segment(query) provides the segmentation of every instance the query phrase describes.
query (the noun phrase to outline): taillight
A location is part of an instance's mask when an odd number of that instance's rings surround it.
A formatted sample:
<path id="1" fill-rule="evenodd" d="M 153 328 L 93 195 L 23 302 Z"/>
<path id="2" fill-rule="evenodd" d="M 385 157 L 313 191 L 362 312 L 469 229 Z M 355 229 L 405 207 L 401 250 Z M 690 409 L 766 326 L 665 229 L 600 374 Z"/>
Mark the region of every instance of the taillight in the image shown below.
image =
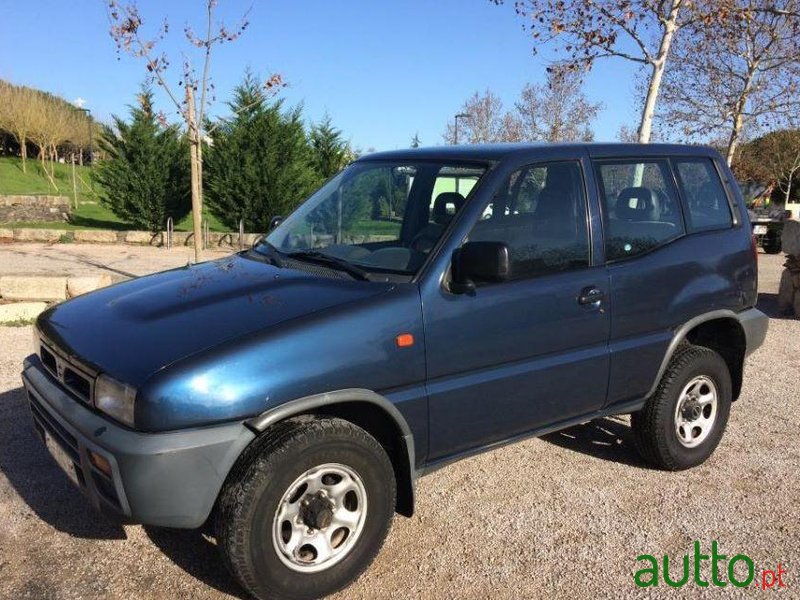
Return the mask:
<path id="1" fill-rule="evenodd" d="M 757 245 L 756 236 L 752 234 L 751 238 L 751 242 L 752 250 L 754 257 L 755 261 L 758 262 L 758 249 Z"/>

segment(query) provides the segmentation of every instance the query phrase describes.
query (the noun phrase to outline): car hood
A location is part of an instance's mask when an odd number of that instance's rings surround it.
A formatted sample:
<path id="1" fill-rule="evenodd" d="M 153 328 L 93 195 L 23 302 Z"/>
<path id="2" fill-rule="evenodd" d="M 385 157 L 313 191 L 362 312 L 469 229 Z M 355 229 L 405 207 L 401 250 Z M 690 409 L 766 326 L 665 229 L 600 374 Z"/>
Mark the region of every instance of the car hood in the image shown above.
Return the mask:
<path id="1" fill-rule="evenodd" d="M 84 295 L 55 306 L 43 313 L 38 320 L 39 329 L 46 338 L 63 352 L 87 366 L 137 387 L 150 375 L 169 364 L 243 335 L 254 333 L 279 323 L 385 292 L 391 288 L 391 284 L 324 277 L 288 268 L 279 268 L 242 254 L 223 259 L 168 271 L 132 280 Z"/>

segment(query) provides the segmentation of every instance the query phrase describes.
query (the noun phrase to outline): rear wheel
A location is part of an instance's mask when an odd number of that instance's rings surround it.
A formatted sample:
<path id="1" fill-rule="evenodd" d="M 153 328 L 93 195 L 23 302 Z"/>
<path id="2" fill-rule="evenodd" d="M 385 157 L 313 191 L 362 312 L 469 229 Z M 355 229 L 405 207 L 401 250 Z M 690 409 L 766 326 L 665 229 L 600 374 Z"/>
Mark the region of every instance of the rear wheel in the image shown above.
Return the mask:
<path id="1" fill-rule="evenodd" d="M 246 589 L 258 598 L 298 600 L 322 597 L 341 589 L 357 578 L 370 564 L 384 541 L 394 512 L 396 487 L 392 465 L 380 444 L 364 430 L 340 418 L 306 418 L 279 423 L 248 451 L 221 495 L 217 524 L 218 542 L 229 568 Z"/>
<path id="2" fill-rule="evenodd" d="M 681 470 L 700 465 L 712 454 L 722 438 L 730 412 L 732 389 L 730 375 L 726 364 L 720 355 L 709 348 L 685 344 L 676 351 L 654 395 L 649 398 L 641 411 L 632 415 L 631 423 L 637 449 L 645 460 L 661 468 L 669 470 Z"/>

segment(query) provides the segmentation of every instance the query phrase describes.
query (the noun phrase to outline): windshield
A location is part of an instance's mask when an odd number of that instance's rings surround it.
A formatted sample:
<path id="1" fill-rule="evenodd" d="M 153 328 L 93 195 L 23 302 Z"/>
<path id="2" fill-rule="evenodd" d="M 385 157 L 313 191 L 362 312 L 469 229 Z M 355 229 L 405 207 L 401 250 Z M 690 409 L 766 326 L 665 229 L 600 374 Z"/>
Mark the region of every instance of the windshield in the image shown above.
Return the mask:
<path id="1" fill-rule="evenodd" d="M 356 266 L 367 272 L 389 272 L 412 275 L 417 272 L 453 217 L 462 207 L 468 195 L 485 171 L 485 167 L 426 162 L 408 163 L 361 162 L 353 164 L 325 184 L 273 231 L 261 245 L 270 245 L 282 253 L 299 259 L 330 258 Z M 267 251 L 257 246 L 256 251 Z"/>

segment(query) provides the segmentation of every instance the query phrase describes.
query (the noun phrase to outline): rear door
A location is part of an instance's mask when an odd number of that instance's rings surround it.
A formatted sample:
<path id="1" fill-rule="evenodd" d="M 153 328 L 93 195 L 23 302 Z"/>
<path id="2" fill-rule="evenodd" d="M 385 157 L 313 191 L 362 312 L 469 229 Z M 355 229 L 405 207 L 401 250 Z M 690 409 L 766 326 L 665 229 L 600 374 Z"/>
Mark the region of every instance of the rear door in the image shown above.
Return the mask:
<path id="1" fill-rule="evenodd" d="M 479 286 L 475 292 L 461 295 L 448 292 L 446 280 L 422 287 L 427 359 L 430 426 L 430 462 L 489 444 L 598 409 L 605 401 L 609 364 L 607 350 L 609 318 L 604 297 L 608 292 L 606 267 L 592 265 L 589 200 L 579 155 L 574 158 L 525 165 L 508 174 L 471 214 L 472 220 L 467 240 L 503 242 L 510 247 L 514 276 L 512 281 Z M 593 299 L 586 297 L 590 290 L 595 290 Z"/>

